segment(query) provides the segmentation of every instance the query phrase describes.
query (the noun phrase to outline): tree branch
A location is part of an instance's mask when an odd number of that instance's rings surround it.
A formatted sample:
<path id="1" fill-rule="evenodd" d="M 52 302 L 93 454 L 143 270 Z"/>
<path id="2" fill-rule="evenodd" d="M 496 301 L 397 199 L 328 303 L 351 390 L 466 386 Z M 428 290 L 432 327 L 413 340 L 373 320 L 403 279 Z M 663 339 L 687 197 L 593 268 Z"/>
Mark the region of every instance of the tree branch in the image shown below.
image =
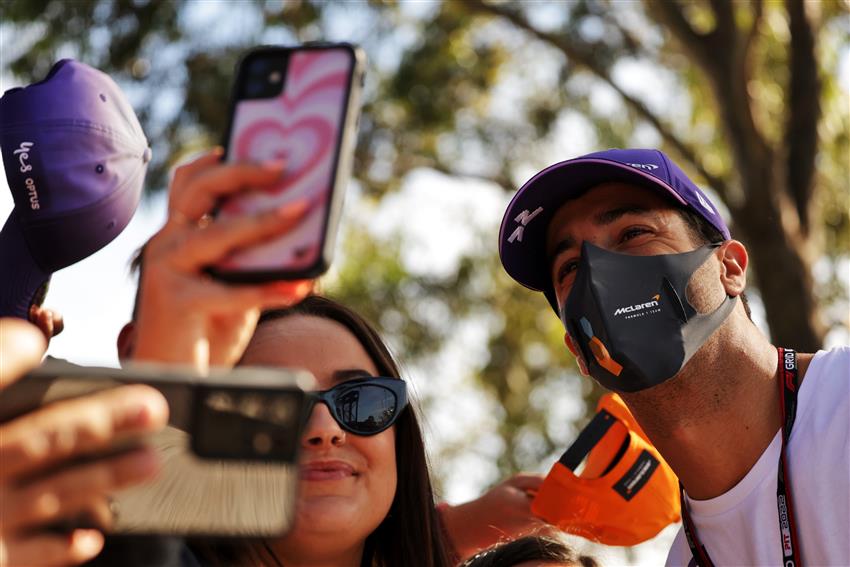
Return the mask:
<path id="1" fill-rule="evenodd" d="M 503 18 L 540 40 L 558 49 L 570 60 L 589 71 L 616 91 L 628 106 L 657 130 L 666 143 L 673 147 L 679 155 L 690 163 L 712 188 L 725 200 L 729 190 L 726 181 L 708 172 L 697 156 L 696 150 L 677 137 L 643 102 L 629 94 L 616 84 L 608 71 L 598 61 L 594 60 L 589 49 L 570 42 L 560 36 L 541 31 L 530 24 L 525 17 L 514 11 L 506 9 L 500 5 L 492 5 L 481 0 L 467 0 L 463 5 L 475 12 Z"/>
<path id="2" fill-rule="evenodd" d="M 786 105 L 787 122 L 785 134 L 785 143 L 787 154 L 787 187 L 797 210 L 802 230 L 807 232 L 809 228 L 809 205 L 814 189 L 815 160 L 818 147 L 817 125 L 820 115 L 820 103 L 821 83 L 818 76 L 818 67 L 815 51 L 814 35 L 811 24 L 806 17 L 803 0 L 786 0 L 786 6 L 789 16 L 790 37 L 789 54 L 790 77 Z"/>
<path id="3" fill-rule="evenodd" d="M 599 16 L 604 21 L 614 27 L 622 37 L 627 52 L 636 56 L 642 56 L 647 57 L 658 55 L 655 51 L 650 52 L 646 45 L 637 38 L 617 17 L 618 11 L 611 8 L 610 3 L 606 3 L 605 8 Z"/>
<path id="4" fill-rule="evenodd" d="M 696 34 L 690 26 L 685 27 L 684 16 L 675 3 L 665 0 L 653 1 L 650 6 L 686 51 L 694 56 L 695 61 L 708 79 L 732 152 L 737 171 L 741 173 L 741 181 L 745 202 L 733 212 L 733 217 L 764 209 L 776 196 L 772 194 L 776 182 L 771 173 L 774 157 L 772 149 L 756 126 L 751 106 L 751 98 L 746 88 L 750 78 L 746 49 L 748 39 L 737 28 L 730 3 L 719 0 L 713 1 L 718 26 L 709 34 Z"/>
<path id="5" fill-rule="evenodd" d="M 735 42 L 738 36 L 737 28 L 734 17 L 734 4 L 728 0 L 710 0 L 711 5 L 715 16 L 716 23 L 715 28 L 711 34 L 713 46 L 724 45 L 728 48 L 731 46 L 731 42 Z M 662 0 L 662 3 L 667 3 Z"/>
<path id="6" fill-rule="evenodd" d="M 422 163 L 418 165 L 421 167 L 426 167 L 450 177 L 463 178 L 488 182 L 496 185 L 505 192 L 509 193 L 516 190 L 515 184 L 511 180 L 500 175 L 494 176 L 489 176 L 481 174 L 462 172 L 448 166 L 440 160 L 429 160 L 428 163 Z"/>
<path id="7" fill-rule="evenodd" d="M 689 55 L 699 62 L 700 66 L 704 67 L 711 64 L 711 54 L 708 48 L 707 36 L 696 31 L 686 19 L 678 4 L 671 0 L 646 0 L 645 5 L 648 11 L 652 12 L 668 29 L 679 41 L 682 46 Z"/>

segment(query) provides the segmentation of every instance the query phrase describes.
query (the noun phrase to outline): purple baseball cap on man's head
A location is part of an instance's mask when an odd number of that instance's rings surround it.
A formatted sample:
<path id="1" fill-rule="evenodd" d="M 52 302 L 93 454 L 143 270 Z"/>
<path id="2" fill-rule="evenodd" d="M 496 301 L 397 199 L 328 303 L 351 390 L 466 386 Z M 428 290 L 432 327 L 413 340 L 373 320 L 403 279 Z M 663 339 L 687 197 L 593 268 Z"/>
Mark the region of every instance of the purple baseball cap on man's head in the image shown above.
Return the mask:
<path id="1" fill-rule="evenodd" d="M 729 230 L 717 209 L 705 194 L 661 151 L 654 149 L 610 149 L 557 163 L 539 172 L 520 188 L 509 205 L 502 220 L 499 237 L 499 250 L 501 262 L 508 274 L 521 284 L 533 290 L 543 292 L 557 311 L 546 252 L 547 229 L 553 217 L 565 202 L 578 197 L 586 191 L 602 183 L 623 182 L 663 192 L 683 207 L 691 210 L 702 217 L 722 234 L 724 239 L 730 239 Z"/>
<path id="2" fill-rule="evenodd" d="M 38 302 L 52 273 L 87 257 L 113 240 L 128 224 L 138 205 L 151 152 L 136 115 L 117 84 L 106 74 L 74 60 L 66 59 L 55 64 L 44 80 L 25 87 L 10 89 L 0 99 L 0 146 L 7 179 L 15 205 L 0 234 L 0 315 L 27 318 L 30 306 Z"/>

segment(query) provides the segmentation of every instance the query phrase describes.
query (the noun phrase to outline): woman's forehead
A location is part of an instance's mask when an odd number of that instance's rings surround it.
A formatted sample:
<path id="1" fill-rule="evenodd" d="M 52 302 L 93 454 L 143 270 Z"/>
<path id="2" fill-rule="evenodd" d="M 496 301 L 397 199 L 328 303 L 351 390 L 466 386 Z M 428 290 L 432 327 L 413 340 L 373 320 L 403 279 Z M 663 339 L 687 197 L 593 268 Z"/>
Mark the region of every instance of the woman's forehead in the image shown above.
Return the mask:
<path id="1" fill-rule="evenodd" d="M 333 320 L 315 316 L 298 314 L 265 321 L 259 325 L 242 359 L 243 365 L 289 367 L 304 368 L 314 374 L 320 385 L 333 381 L 333 374 L 339 370 L 356 369 L 363 369 L 375 376 L 377 369 L 365 349 L 352 332 L 343 325 Z"/>

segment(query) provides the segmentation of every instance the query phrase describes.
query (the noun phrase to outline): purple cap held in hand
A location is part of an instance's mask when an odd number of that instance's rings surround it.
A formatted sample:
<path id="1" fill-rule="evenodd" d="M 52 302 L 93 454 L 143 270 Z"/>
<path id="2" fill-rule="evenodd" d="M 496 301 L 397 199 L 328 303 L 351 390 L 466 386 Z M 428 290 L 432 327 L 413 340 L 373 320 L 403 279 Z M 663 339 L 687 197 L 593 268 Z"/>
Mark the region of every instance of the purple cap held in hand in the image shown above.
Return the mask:
<path id="1" fill-rule="evenodd" d="M 27 318 L 31 304 L 38 303 L 52 273 L 88 257 L 113 240 L 128 224 L 138 205 L 151 152 L 136 115 L 117 84 L 106 74 L 74 60 L 66 59 L 56 63 L 44 80 L 25 87 L 9 89 L 0 99 L 0 146 L 7 179 L 15 205 L 0 234 L 0 315 Z"/>
<path id="2" fill-rule="evenodd" d="M 661 151 L 654 149 L 609 149 L 554 164 L 535 175 L 520 188 L 509 205 L 502 220 L 499 237 L 500 259 L 507 273 L 518 282 L 534 291 L 543 291 L 557 312 L 546 251 L 547 229 L 554 215 L 566 202 L 603 183 L 616 182 L 631 184 L 662 192 L 684 207 L 698 214 L 721 233 L 724 239 L 730 239 L 729 230 L 717 209 L 705 194 Z"/>

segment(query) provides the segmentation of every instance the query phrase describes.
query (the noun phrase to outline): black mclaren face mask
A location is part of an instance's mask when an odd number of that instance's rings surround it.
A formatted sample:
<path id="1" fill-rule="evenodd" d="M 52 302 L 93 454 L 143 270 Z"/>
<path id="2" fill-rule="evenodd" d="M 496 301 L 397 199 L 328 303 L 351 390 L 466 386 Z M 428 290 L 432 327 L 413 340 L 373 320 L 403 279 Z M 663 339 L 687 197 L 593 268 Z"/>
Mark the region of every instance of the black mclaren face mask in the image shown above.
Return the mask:
<path id="1" fill-rule="evenodd" d="M 688 302 L 686 294 L 687 285 L 694 272 L 705 262 L 719 244 L 711 244 L 687 253 L 647 256 L 628 255 L 611 252 L 585 242 L 582 246 L 581 257 L 573 286 L 561 313 L 561 319 L 587 364 L 590 374 L 605 388 L 620 392 L 635 392 L 658 385 L 675 376 L 708 338 L 726 319 L 733 310 L 736 297 L 727 297 L 721 305 L 711 313 L 699 314 Z"/>

